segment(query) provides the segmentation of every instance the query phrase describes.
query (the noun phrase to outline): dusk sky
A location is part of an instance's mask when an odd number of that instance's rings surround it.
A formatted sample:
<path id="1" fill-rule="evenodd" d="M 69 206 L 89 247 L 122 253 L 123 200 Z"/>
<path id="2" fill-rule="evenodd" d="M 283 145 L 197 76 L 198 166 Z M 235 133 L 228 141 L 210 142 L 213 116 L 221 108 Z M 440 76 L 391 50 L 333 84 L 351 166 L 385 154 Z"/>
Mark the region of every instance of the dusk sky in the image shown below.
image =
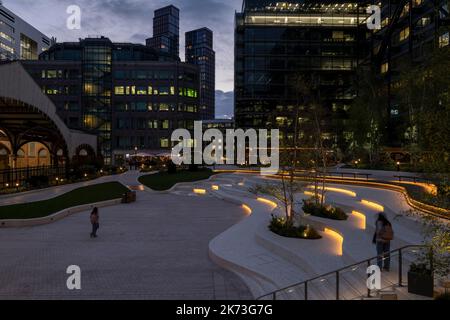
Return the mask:
<path id="1" fill-rule="evenodd" d="M 4 0 L 3 5 L 50 37 L 55 36 L 59 42 L 68 41 L 76 41 L 80 38 L 97 35 L 104 35 L 116 42 L 127 42 L 144 43 L 145 39 L 152 36 L 152 28 L 153 10 L 171 4 L 177 6 L 180 10 L 180 49 L 181 59 L 184 60 L 184 32 L 203 27 L 208 27 L 214 31 L 214 45 L 217 57 L 216 75 L 217 90 L 228 91 L 233 91 L 234 37 L 234 10 L 239 10 L 242 4 L 242 0 L 94 0 Z M 82 21 L 81 30 L 67 30 L 66 25 L 67 15 L 66 10 L 69 5 L 79 5 L 82 10 Z"/>

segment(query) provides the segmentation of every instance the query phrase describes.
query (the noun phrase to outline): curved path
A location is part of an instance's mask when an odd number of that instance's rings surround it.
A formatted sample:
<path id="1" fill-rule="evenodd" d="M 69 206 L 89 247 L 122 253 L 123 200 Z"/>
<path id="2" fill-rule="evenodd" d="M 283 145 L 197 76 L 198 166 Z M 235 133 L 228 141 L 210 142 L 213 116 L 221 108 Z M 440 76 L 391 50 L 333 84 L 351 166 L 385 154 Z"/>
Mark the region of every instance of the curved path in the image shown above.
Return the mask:
<path id="1" fill-rule="evenodd" d="M 233 204 L 218 202 L 216 198 L 182 196 L 165 193 L 150 193 L 140 191 L 138 195 L 138 201 L 133 204 L 106 208 L 101 211 L 101 227 L 98 239 L 89 239 L 89 212 L 76 214 L 56 223 L 38 227 L 14 229 L 1 229 L 0 234 L 0 299 L 209 299 L 252 299 L 251 294 L 240 278 L 214 264 L 208 257 L 208 244 L 216 236 L 241 220 L 245 215 L 244 210 Z M 66 286 L 66 268 L 70 265 L 80 265 L 82 273 L 82 291 L 69 291 Z M 119 181 L 131 186 L 136 185 L 136 173 L 131 172 L 120 177 Z"/>

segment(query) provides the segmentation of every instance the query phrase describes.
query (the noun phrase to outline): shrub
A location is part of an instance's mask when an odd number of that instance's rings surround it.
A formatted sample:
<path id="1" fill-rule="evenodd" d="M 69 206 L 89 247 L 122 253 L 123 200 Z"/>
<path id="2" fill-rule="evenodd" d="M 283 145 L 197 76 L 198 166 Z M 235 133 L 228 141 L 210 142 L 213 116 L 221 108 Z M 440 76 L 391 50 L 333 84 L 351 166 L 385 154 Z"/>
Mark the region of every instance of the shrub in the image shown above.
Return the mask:
<path id="1" fill-rule="evenodd" d="M 442 293 L 435 297 L 435 300 L 450 300 L 450 293 L 448 292 L 446 293 Z"/>
<path id="2" fill-rule="evenodd" d="M 306 239 L 320 239 L 322 238 L 319 234 L 314 228 L 307 226 L 300 226 L 298 227 L 294 226 L 292 222 L 288 222 L 285 218 L 276 217 L 272 215 L 272 219 L 270 223 L 269 228 L 274 233 L 284 237 Z"/>
<path id="3" fill-rule="evenodd" d="M 424 263 L 412 263 L 410 266 L 410 272 L 415 273 L 422 274 L 431 275 L 431 269 Z"/>
<path id="4" fill-rule="evenodd" d="M 170 174 L 176 174 L 177 172 L 177 166 L 171 161 L 169 161 L 167 165 L 167 172 Z"/>
<path id="5" fill-rule="evenodd" d="M 33 176 L 27 179 L 26 183 L 30 185 L 31 187 L 35 188 L 47 186 L 49 185 L 49 178 L 50 177 L 41 175 L 42 176 Z"/>
<path id="6" fill-rule="evenodd" d="M 199 171 L 199 166 L 196 164 L 190 164 L 188 170 L 191 172 L 195 172 Z"/>
<path id="7" fill-rule="evenodd" d="M 336 207 L 326 206 L 322 206 L 317 204 L 312 201 L 304 200 L 303 202 L 304 204 L 302 208 L 305 213 L 324 218 L 336 220 L 346 220 L 348 219 L 348 215 L 341 209 Z"/>

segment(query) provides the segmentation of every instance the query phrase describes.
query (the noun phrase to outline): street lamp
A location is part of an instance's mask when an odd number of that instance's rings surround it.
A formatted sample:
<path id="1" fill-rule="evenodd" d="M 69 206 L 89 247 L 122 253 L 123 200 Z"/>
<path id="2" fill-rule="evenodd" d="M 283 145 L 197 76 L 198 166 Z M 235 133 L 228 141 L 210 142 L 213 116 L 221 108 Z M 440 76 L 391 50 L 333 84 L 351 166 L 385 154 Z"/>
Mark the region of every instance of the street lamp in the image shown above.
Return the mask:
<path id="1" fill-rule="evenodd" d="M 397 164 L 397 171 L 400 171 L 400 163 L 398 160 L 396 164 Z"/>
<path id="2" fill-rule="evenodd" d="M 135 153 L 134 162 L 135 168 L 136 170 L 138 165 L 137 160 L 137 155 L 138 149 L 137 145 L 134 149 Z"/>

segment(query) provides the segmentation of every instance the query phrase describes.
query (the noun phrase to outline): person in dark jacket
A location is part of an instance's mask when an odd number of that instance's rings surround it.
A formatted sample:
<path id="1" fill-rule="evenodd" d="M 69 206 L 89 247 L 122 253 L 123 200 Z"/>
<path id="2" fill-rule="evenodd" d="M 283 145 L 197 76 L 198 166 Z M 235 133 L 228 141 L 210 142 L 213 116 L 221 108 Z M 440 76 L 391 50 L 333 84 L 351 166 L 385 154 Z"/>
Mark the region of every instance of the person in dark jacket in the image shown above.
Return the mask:
<path id="1" fill-rule="evenodd" d="M 373 237 L 373 243 L 376 244 L 377 256 L 377 264 L 380 268 L 380 270 L 386 271 L 390 271 L 390 244 L 394 237 L 394 234 L 391 222 L 386 217 L 385 213 L 381 212 L 378 214 L 378 218 L 376 222 L 376 228 L 375 233 Z"/>
<path id="2" fill-rule="evenodd" d="M 96 238 L 97 236 L 97 232 L 99 228 L 99 211 L 97 207 L 95 207 L 92 212 L 90 218 L 92 226 L 92 229 L 91 238 Z"/>

